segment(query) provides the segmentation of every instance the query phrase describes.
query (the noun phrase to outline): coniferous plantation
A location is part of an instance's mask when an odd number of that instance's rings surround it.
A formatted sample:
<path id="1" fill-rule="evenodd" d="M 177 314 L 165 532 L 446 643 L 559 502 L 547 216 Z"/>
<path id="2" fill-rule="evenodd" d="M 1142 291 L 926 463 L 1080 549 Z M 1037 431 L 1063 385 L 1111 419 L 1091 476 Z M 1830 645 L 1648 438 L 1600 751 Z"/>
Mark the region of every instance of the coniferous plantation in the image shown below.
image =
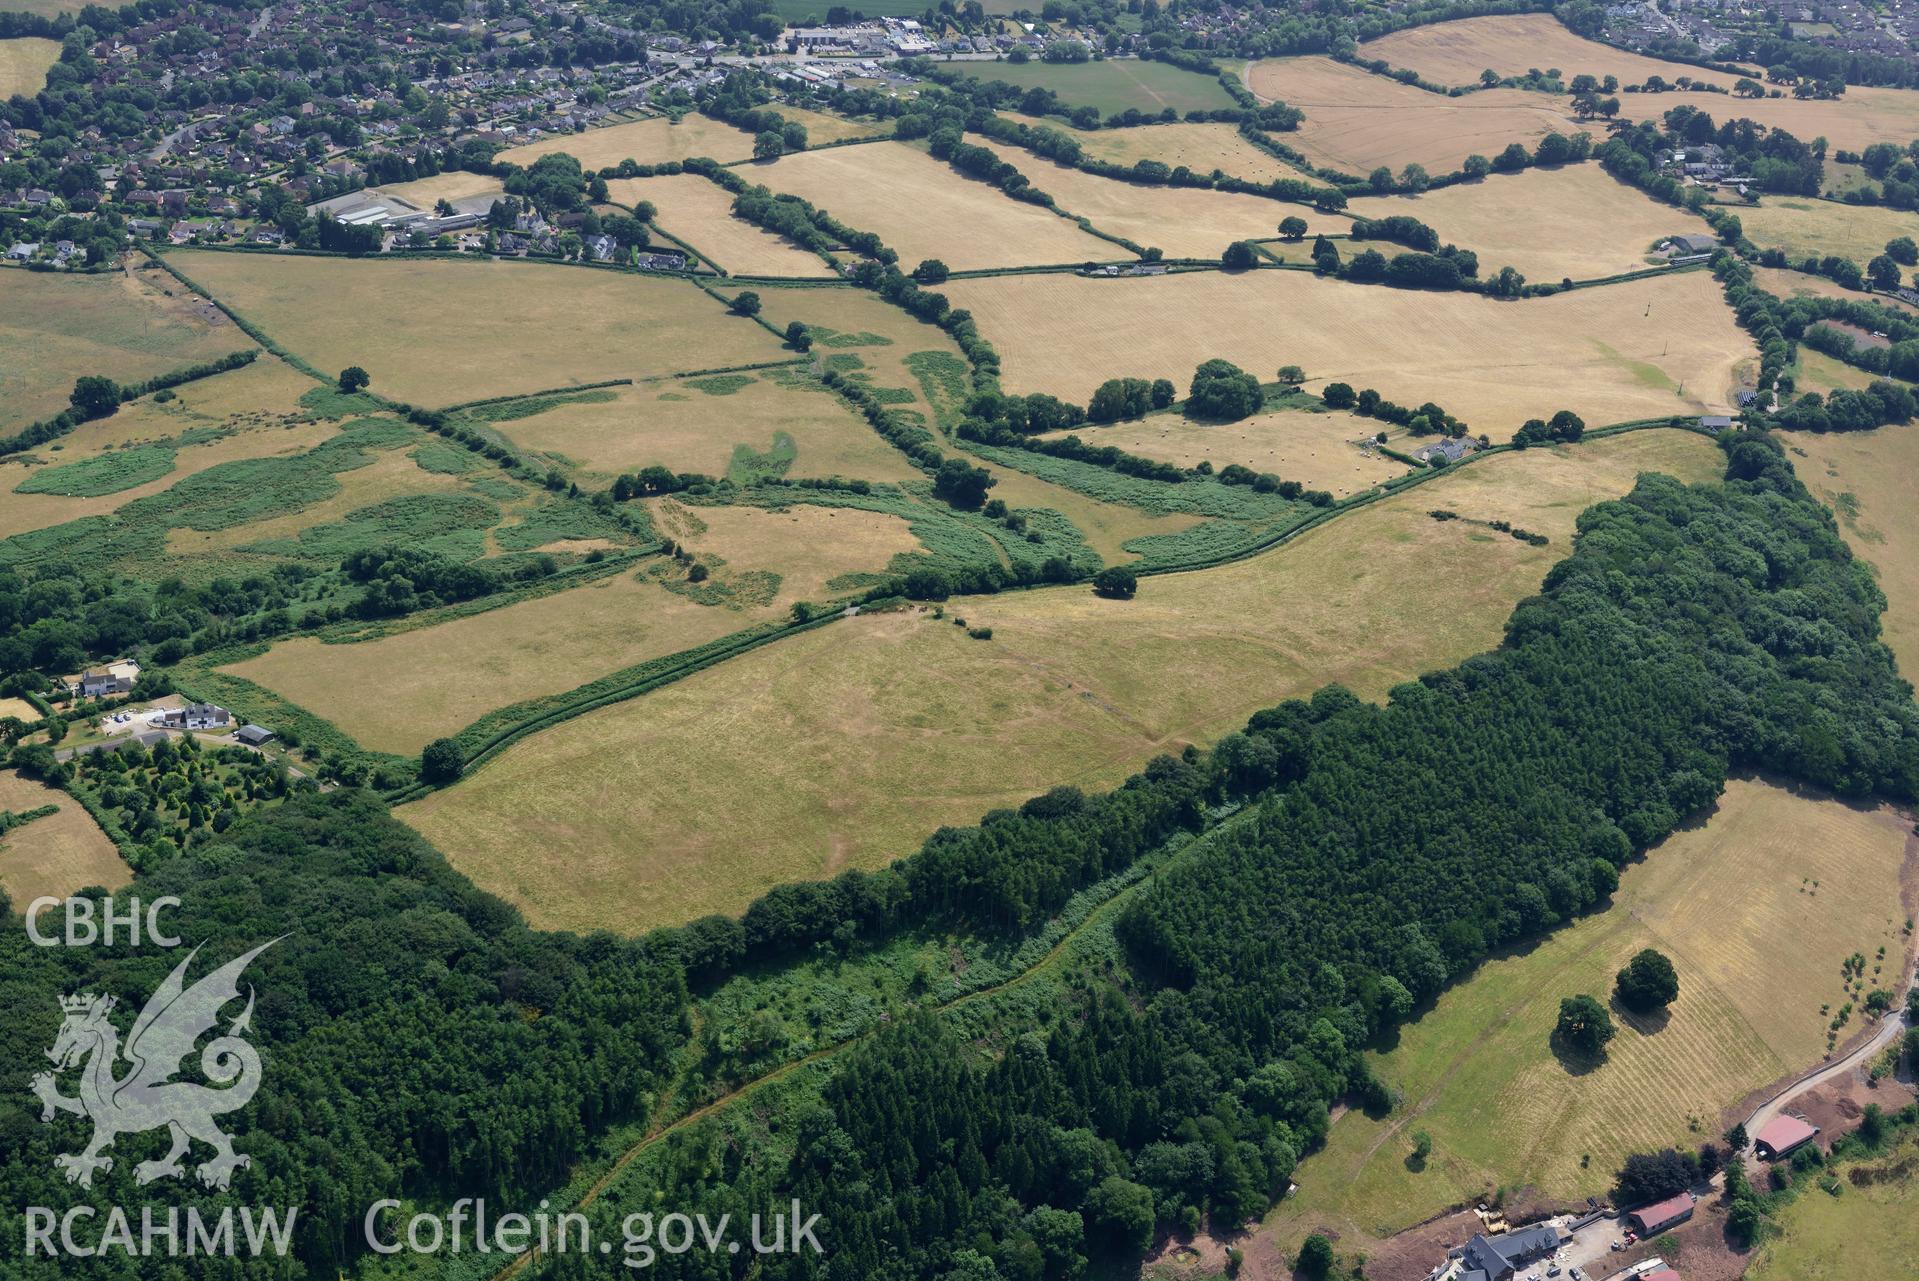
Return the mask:
<path id="1" fill-rule="evenodd" d="M 892 869 L 776 891 L 735 922 L 717 918 L 631 940 L 542 933 L 465 881 L 367 794 L 298 795 L 141 874 L 127 893 L 184 898 L 192 937 L 220 956 L 284 935 L 256 964 L 255 1028 L 272 1070 L 233 1130 L 267 1175 L 250 1199 L 300 1206 L 297 1264 L 236 1260 L 220 1276 L 324 1275 L 361 1259 L 363 1208 L 384 1196 L 428 1206 L 479 1194 L 524 1208 L 561 1186 L 591 1141 L 615 1125 L 644 1125 L 692 1028 L 689 1000 L 746 968 L 763 975 L 827 949 L 856 957 L 929 920 L 1014 941 L 1037 930 L 1074 893 L 1184 833 L 1216 829 L 1158 868 L 1117 918 L 1118 952 L 1076 965 L 1068 1001 L 1039 1010 L 1011 1005 L 968 1032 L 935 1011 L 907 1012 L 851 1046 L 780 1115 L 783 1157 L 691 1142 L 667 1154 L 659 1198 L 689 1210 L 743 1217 L 794 1198 L 824 1216 L 825 1255 L 662 1254 L 659 1274 L 686 1277 L 1076 1277 L 1091 1259 L 1131 1259 L 1163 1232 L 1257 1217 L 1325 1134 L 1332 1102 L 1384 1103 L 1359 1054 L 1490 955 L 1604 906 L 1623 866 L 1712 803 L 1733 771 L 1764 771 L 1852 797 L 1919 798 L 1919 712 L 1879 635 L 1883 596 L 1771 438 L 1728 432 L 1723 483 L 1688 486 L 1657 474 L 1582 515 L 1574 550 L 1512 615 L 1500 648 L 1397 688 L 1381 707 L 1334 687 L 1265 710 L 1211 752 L 1160 759 L 1108 796 L 1060 788 L 966 830 L 944 830 Z M 50 992 L 151 992 L 174 962 L 166 953 L 33 947 L 9 927 L 0 1022 L 0 1184 L 18 1204 L 63 1204 L 50 1133 L 32 1113 L 28 1083 L 61 1018 Z M 172 1278 L 177 1263 L 67 1260 L 62 1275 Z M 92 1189 L 99 1204 L 142 1204 L 126 1154 Z M 599 1276 L 606 1265 L 574 1254 L 540 1258 L 537 1276 Z M 597 1202 L 589 1215 L 611 1238 L 634 1205 Z M 195 1192 L 205 1207 L 240 1196 Z"/>

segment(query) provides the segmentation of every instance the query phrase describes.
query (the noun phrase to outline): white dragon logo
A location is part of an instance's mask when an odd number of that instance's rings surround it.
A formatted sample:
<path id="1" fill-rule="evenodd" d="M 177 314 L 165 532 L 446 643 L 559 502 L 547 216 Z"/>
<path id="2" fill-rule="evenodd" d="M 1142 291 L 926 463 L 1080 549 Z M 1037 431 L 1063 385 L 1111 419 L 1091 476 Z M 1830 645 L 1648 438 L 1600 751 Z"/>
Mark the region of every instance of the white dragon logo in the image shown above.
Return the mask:
<path id="1" fill-rule="evenodd" d="M 31 1084 L 42 1103 L 43 1124 L 61 1111 L 90 1118 L 96 1130 L 82 1153 L 57 1155 L 54 1162 L 69 1182 L 91 1188 L 93 1173 L 111 1171 L 113 1158 L 101 1154 L 120 1136 L 168 1127 L 173 1145 L 165 1158 L 138 1163 L 135 1182 L 144 1185 L 165 1177 L 185 1177 L 180 1160 L 195 1139 L 216 1149 L 214 1158 L 196 1168 L 202 1185 L 226 1190 L 235 1170 L 250 1165 L 250 1157 L 233 1152 L 231 1139 L 214 1124 L 213 1116 L 242 1108 L 252 1098 L 262 1078 L 259 1054 L 241 1035 L 249 1026 L 255 1000 L 249 985 L 246 1007 L 222 1035 L 209 1042 L 200 1053 L 201 1070 L 219 1089 L 196 1083 L 171 1081 L 201 1036 L 215 1027 L 222 1007 L 239 998 L 238 979 L 248 964 L 278 939 L 247 952 L 186 988 L 183 978 L 199 948 L 188 954 L 150 998 L 135 1021 L 123 1052 L 132 1068 L 117 1080 L 113 1072 L 120 1051 L 118 1031 L 107 1017 L 117 1002 L 112 996 L 76 995 L 60 999 L 66 1018 L 48 1055 L 57 1072 L 41 1072 Z M 75 1099 L 59 1094 L 54 1074 L 84 1065 Z"/>

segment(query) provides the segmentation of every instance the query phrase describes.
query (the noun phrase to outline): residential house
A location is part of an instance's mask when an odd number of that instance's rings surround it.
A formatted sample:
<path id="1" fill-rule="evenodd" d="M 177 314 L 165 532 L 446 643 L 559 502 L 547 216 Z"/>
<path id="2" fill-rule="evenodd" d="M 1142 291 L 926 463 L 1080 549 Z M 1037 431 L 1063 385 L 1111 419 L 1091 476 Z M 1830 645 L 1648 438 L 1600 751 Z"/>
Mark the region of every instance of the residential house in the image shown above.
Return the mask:
<path id="1" fill-rule="evenodd" d="M 69 678 L 66 683 L 71 691 L 84 698 L 108 697 L 130 692 L 138 679 L 141 669 L 139 663 L 133 660 L 120 660 L 98 669 L 90 669 L 73 678 Z"/>
<path id="2" fill-rule="evenodd" d="M 38 253 L 41 245 L 37 242 L 16 242 L 8 249 L 7 258 L 11 261 L 25 262 L 31 259 Z"/>
<path id="3" fill-rule="evenodd" d="M 211 704 L 193 703 L 180 708 L 163 711 L 155 723 L 163 728 L 191 730 L 223 729 L 230 725 L 232 717 L 228 710 Z"/>
<path id="4" fill-rule="evenodd" d="M 1477 441 L 1469 437 L 1446 439 L 1414 451 L 1413 457 L 1428 464 L 1438 461 L 1447 464 L 1456 463 L 1481 447 Z"/>
<path id="5" fill-rule="evenodd" d="M 1542 1224 L 1493 1236 L 1476 1233 L 1460 1254 L 1461 1269 L 1456 1273 L 1456 1281 L 1510 1281 L 1521 1268 L 1552 1255 L 1566 1239 L 1555 1225 Z"/>

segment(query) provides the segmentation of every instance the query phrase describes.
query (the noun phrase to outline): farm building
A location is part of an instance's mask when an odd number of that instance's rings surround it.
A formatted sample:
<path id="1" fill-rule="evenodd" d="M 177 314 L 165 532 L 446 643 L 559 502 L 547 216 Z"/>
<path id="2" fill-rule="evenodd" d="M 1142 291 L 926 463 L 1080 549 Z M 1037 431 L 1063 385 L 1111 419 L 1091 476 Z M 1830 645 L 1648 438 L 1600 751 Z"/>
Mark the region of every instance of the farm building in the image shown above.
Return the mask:
<path id="1" fill-rule="evenodd" d="M 1558 1228 L 1548 1223 L 1493 1236 L 1476 1234 L 1463 1249 L 1455 1281 L 1508 1281 L 1524 1266 L 1554 1254 L 1564 1239 Z"/>
<path id="2" fill-rule="evenodd" d="M 1650 1237 L 1686 1222 L 1693 1216 L 1696 1200 L 1690 1192 L 1682 1192 L 1675 1196 L 1633 1211 L 1628 1216 L 1628 1220 L 1642 1237 Z"/>
<path id="3" fill-rule="evenodd" d="M 193 703 L 180 708 L 164 711 L 154 723 L 168 729 L 200 730 L 223 728 L 231 723 L 231 715 L 226 709 L 207 703 Z"/>
<path id="4" fill-rule="evenodd" d="M 275 738 L 274 732 L 261 726 L 253 724 L 247 724 L 235 732 L 235 738 L 246 745 L 258 747 Z"/>
<path id="5" fill-rule="evenodd" d="M 1721 430 L 1729 428 L 1733 425 L 1733 418 L 1723 415 L 1703 415 L 1698 420 L 1698 424 L 1701 428 L 1709 430 Z"/>
<path id="6" fill-rule="evenodd" d="M 1782 1115 L 1769 1122 L 1754 1138 L 1755 1151 L 1762 1160 L 1776 1160 L 1789 1155 L 1812 1140 L 1820 1131 L 1799 1117 Z"/>

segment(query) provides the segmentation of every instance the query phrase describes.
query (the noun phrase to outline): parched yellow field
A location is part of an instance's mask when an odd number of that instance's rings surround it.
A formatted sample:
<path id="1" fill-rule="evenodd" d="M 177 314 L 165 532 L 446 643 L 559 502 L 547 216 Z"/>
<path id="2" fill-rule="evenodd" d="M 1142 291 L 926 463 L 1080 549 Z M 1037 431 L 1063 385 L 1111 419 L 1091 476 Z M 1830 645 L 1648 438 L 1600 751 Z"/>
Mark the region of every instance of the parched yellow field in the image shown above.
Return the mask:
<path id="1" fill-rule="evenodd" d="M 1833 298 L 1847 301 L 1876 303 L 1898 311 L 1919 312 L 1919 308 L 1884 293 L 1868 295 L 1858 291 L 1850 290 L 1825 277 L 1810 275 L 1786 268 L 1754 267 L 1754 281 L 1758 286 L 1779 297 L 1813 296 Z"/>
<path id="2" fill-rule="evenodd" d="M 1887 242 L 1897 237 L 1919 235 L 1919 215 L 1882 207 L 1854 206 L 1832 201 L 1766 196 L 1759 206 L 1739 206 L 1734 211 L 1747 237 L 1760 246 L 1782 248 L 1792 260 L 1836 254 L 1847 257 L 1862 267 L 1873 257 L 1883 253 Z"/>
<path id="3" fill-rule="evenodd" d="M 687 281 L 514 261 L 350 260 L 182 252 L 173 257 L 180 269 L 290 349 L 325 371 L 357 364 L 371 372 L 373 392 L 412 403 L 433 406 L 583 383 L 774 360 L 786 355 L 777 339 L 751 320 L 731 315 Z"/>
<path id="4" fill-rule="evenodd" d="M 944 286 L 954 305 L 969 309 L 1001 354 L 1009 392 L 1045 391 L 1083 403 L 1102 380 L 1116 376 L 1167 377 L 1183 388 L 1200 361 L 1221 356 L 1269 378 L 1282 364 L 1299 363 L 1319 388 L 1332 379 L 1374 389 L 1403 404 L 1434 400 L 1480 431 L 1499 432 L 1562 407 L 1574 409 L 1595 425 L 1663 414 L 1721 410 L 1729 401 L 1735 363 L 1754 354 L 1709 275 L 1699 272 L 1573 291 L 1541 299 L 1505 303 L 1469 294 L 1408 291 L 1348 284 L 1295 270 L 1245 273 L 1195 272 L 1152 278 L 1093 279 L 1068 275 L 967 279 Z"/>
<path id="5" fill-rule="evenodd" d="M 1831 149 L 1861 150 L 1875 142 L 1909 140 L 1919 135 L 1919 91 L 1850 85 L 1841 98 L 1834 100 L 1799 100 L 1788 97 L 1745 100 L 1716 94 L 1620 94 L 1622 120 L 1656 120 L 1675 105 L 1691 105 L 1712 116 L 1716 122 L 1745 117 L 1770 128 L 1784 129 L 1803 141 L 1825 136 Z"/>
<path id="6" fill-rule="evenodd" d="M 1456 171 L 1471 153 L 1492 158 L 1514 141 L 1531 148 L 1549 132 L 1574 133 L 1582 128 L 1567 113 L 1569 100 L 1515 89 L 1490 90 L 1449 99 L 1318 56 L 1261 60 L 1247 70 L 1247 84 L 1259 97 L 1282 100 L 1306 113 L 1299 130 L 1273 136 L 1320 165 L 1362 175 L 1383 164 L 1397 171 L 1415 161 L 1435 174 Z"/>
<path id="7" fill-rule="evenodd" d="M 1411 68 L 1430 81 L 1448 86 L 1478 84 L 1482 70 L 1492 69 L 1502 77 L 1523 76 L 1531 70 L 1558 69 L 1567 84 L 1578 74 L 1615 75 L 1622 84 L 1640 84 L 1655 74 L 1674 84 L 1681 76 L 1730 88 L 1738 77 L 1635 53 L 1579 36 L 1548 13 L 1470 18 L 1407 29 L 1359 45 L 1360 58 L 1386 61 L 1396 68 Z"/>
<path id="8" fill-rule="evenodd" d="M 190 297 L 176 281 L 155 270 L 83 276 L 8 270 L 0 274 L 0 387 L 0 431 L 11 430 L 62 411 L 77 377 L 98 374 L 128 383 L 200 363 L 253 344 L 214 307 Z"/>
<path id="9" fill-rule="evenodd" d="M 723 477 L 737 444 L 762 453 L 772 448 L 776 431 L 790 435 L 799 451 L 789 475 L 858 477 L 873 480 L 912 480 L 921 474 L 859 417 L 823 388 L 804 390 L 782 387 L 764 370 L 735 392 L 715 396 L 689 385 L 703 380 L 662 380 L 611 390 L 614 399 L 563 404 L 538 415 L 494 424 L 521 448 L 562 458 L 605 485 L 614 476 L 656 463 L 679 470 Z"/>
<path id="10" fill-rule="evenodd" d="M 1196 188 L 1140 185 L 1103 177 L 1058 164 L 1012 146 L 988 142 L 988 148 L 1020 169 L 1033 184 L 1054 197 L 1062 208 L 1089 221 L 1101 231 L 1162 250 L 1168 258 L 1218 258 L 1234 240 L 1271 238 L 1282 218 L 1296 215 L 1306 219 L 1312 231 L 1344 231 L 1350 224 L 1346 219 L 1320 214 L 1308 206 L 1284 203 L 1253 195 Z"/>
<path id="11" fill-rule="evenodd" d="M 501 196 L 505 194 L 501 179 L 492 175 L 478 174 L 462 170 L 451 170 L 434 176 L 403 183 L 378 187 L 376 191 L 405 201 L 423 210 L 432 211 L 438 201 L 445 200 L 451 203 L 486 196 Z"/>
<path id="12" fill-rule="evenodd" d="M 635 931 L 712 912 L 737 912 L 772 885 L 904 856 L 942 823 L 963 823 L 1061 782 L 1110 787 L 1158 752 L 1218 738 L 1259 708 L 1338 680 L 1365 697 L 1379 697 L 1396 682 L 1495 645 L 1510 610 L 1566 552 L 1575 515 L 1597 499 L 1624 493 L 1642 468 L 1698 479 L 1718 474 L 1718 450 L 1696 435 L 1655 430 L 1564 449 L 1497 456 L 1331 522 L 1270 554 L 1214 570 L 1145 579 L 1133 602 L 1101 601 L 1082 586 L 968 600 L 947 610 L 995 633 L 985 642 L 924 611 L 862 616 L 776 643 L 645 696 L 568 721 L 513 747 L 462 783 L 398 810 L 483 887 L 516 901 L 539 926 Z M 1426 513 L 1438 505 L 1477 519 L 1507 519 L 1553 538 L 1544 549 Z"/>
<path id="13" fill-rule="evenodd" d="M 9 770 L 0 772 L 0 810 L 23 812 L 53 803 L 60 810 L 0 836 L 0 885 L 18 914 L 34 899 L 41 896 L 64 897 L 84 888 L 117 889 L 132 880 L 132 873 L 111 841 L 81 805 L 67 794 Z"/>
<path id="14" fill-rule="evenodd" d="M 59 57 L 61 45 L 55 40 L 37 37 L 18 37 L 0 41 L 0 97 L 19 95 L 30 98 L 38 94 L 45 85 L 47 71 Z"/>
<path id="15" fill-rule="evenodd" d="M 1271 1223 L 1282 1237 L 1330 1223 L 1378 1238 L 1504 1187 L 1531 1186 L 1559 1200 L 1601 1193 L 1628 1153 L 1694 1146 L 1721 1133 L 1721 1112 L 1776 1078 L 1816 1064 L 1826 1048 L 1824 1004 L 1842 1004 L 1841 961 L 1856 950 L 1871 958 L 1883 944 L 1890 974 L 1912 944 L 1902 933 L 1901 870 L 1919 860 L 1908 816 L 1751 780 L 1734 780 L 1706 822 L 1675 834 L 1626 871 L 1612 906 L 1516 954 L 1491 961 L 1401 1032 L 1397 1046 L 1374 1060 L 1375 1072 L 1405 1101 L 1384 1121 L 1354 1110 L 1335 1123 L 1325 1149 L 1306 1160 L 1294 1176 L 1301 1191 L 1281 1204 Z M 1646 946 L 1673 958 L 1681 989 L 1664 1022 L 1614 1012 L 1618 1033 L 1603 1064 L 1585 1073 L 1568 1070 L 1548 1048 L 1560 999 L 1582 991 L 1607 1000 L 1616 969 Z M 1406 1168 L 1415 1128 L 1433 1136 L 1433 1157 L 1421 1173 Z"/>
<path id="16" fill-rule="evenodd" d="M 552 595 L 364 642 L 330 645 L 311 638 L 295 638 L 223 671 L 255 682 L 328 719 L 367 748 L 398 753 L 416 752 L 433 738 L 457 732 L 488 711 L 526 699 L 563 692 L 627 666 L 694 647 L 784 614 L 788 606 L 771 605 L 743 611 L 701 605 L 628 572 Z"/>
<path id="17" fill-rule="evenodd" d="M 801 505 L 782 509 L 736 506 L 689 506 L 672 499 L 649 500 L 656 524 L 702 560 L 713 558 L 721 575 L 768 571 L 780 575 L 780 600 L 824 602 L 847 592 L 829 585 L 841 575 L 882 572 L 895 555 L 924 550 L 903 518 L 882 513 Z"/>
<path id="18" fill-rule="evenodd" d="M 1188 468 L 1209 461 L 1217 469 L 1236 463 L 1344 497 L 1406 473 L 1406 467 L 1380 455 L 1364 453 L 1353 441 L 1371 437 L 1381 429 L 1378 422 L 1347 413 L 1280 410 L 1225 424 L 1198 423 L 1176 414 L 1155 415 L 1141 420 L 1051 434 L 1056 437 L 1076 434 L 1093 445 L 1113 446 L 1141 456 Z"/>
<path id="19" fill-rule="evenodd" d="M 641 164 L 660 164 L 702 156 L 726 163 L 752 157 L 754 136 L 725 122 L 692 112 L 675 123 L 662 117 L 618 124 L 574 134 L 553 136 L 499 153 L 495 160 L 525 166 L 544 155 L 562 152 L 576 157 L 587 170 L 615 166 L 629 158 Z M 810 145 L 873 135 L 876 130 L 866 125 L 818 112 L 782 105 L 778 109 L 781 116 L 807 126 Z"/>
<path id="20" fill-rule="evenodd" d="M 1897 425 L 1868 432 L 1783 435 L 1801 480 L 1837 513 L 1842 531 L 1854 551 L 1869 563 L 1889 604 L 1883 619 L 1884 637 L 1908 680 L 1919 674 L 1919 507 L 1911 499 L 1910 467 L 1919 466 L 1919 433 Z"/>
<path id="21" fill-rule="evenodd" d="M 195 428 L 225 428 L 234 434 L 202 444 L 180 448 L 172 472 L 146 484 L 95 497 L 11 492 L 33 472 L 16 460 L 0 460 L 0 538 L 84 517 L 107 514 L 134 500 L 163 491 L 189 475 L 232 460 L 305 452 L 334 434 L 337 423 L 305 421 L 295 402 L 315 384 L 268 355 L 248 367 L 176 388 L 176 400 L 162 404 L 149 397 L 124 406 L 109 418 L 84 425 L 60 441 L 60 451 L 43 446 L 31 453 L 53 467 L 99 457 L 121 447 L 177 436 Z"/>
<path id="22" fill-rule="evenodd" d="M 1481 277 L 1490 277 L 1509 264 L 1535 283 L 1594 279 L 1647 268 L 1652 244 L 1671 235 L 1689 232 L 1710 233 L 1703 221 L 1655 201 L 1610 177 L 1595 164 L 1535 169 L 1437 189 L 1418 196 L 1365 197 L 1352 201 L 1348 211 L 1358 217 L 1412 216 L 1432 227 L 1442 240 L 1477 252 Z"/>
<path id="23" fill-rule="evenodd" d="M 640 201 L 651 201 L 658 211 L 655 223 L 706 255 L 729 274 L 819 276 L 831 274 L 831 270 L 818 256 L 730 214 L 734 197 L 718 185 L 695 173 L 608 181 L 609 196 L 613 202 L 630 207 Z"/>
<path id="24" fill-rule="evenodd" d="M 963 177 L 942 162 L 906 144 L 888 141 L 788 156 L 741 171 L 742 176 L 776 190 L 798 195 L 856 228 L 875 232 L 900 255 L 905 270 L 923 259 L 938 258 L 955 270 L 1113 260 L 1130 256 L 1120 247 L 1087 234 L 1073 223 L 1041 207 L 1012 200 L 987 183 Z"/>
<path id="25" fill-rule="evenodd" d="M 1143 159 L 1157 160 L 1174 168 L 1184 166 L 1201 175 L 1220 171 L 1237 178 L 1263 183 L 1286 177 L 1300 178 L 1300 171 L 1249 143 L 1233 124 L 1185 122 L 1099 130 L 1078 130 L 1055 118 L 1029 116 L 1004 110 L 998 115 L 1035 127 L 1044 127 L 1077 139 L 1085 156 L 1127 167 Z M 1301 210 L 1301 216 L 1313 217 L 1311 210 Z"/>
<path id="26" fill-rule="evenodd" d="M 29 723 L 40 719 L 42 714 L 34 705 L 21 698 L 9 696 L 0 698 L 0 718 L 12 717 Z"/>

